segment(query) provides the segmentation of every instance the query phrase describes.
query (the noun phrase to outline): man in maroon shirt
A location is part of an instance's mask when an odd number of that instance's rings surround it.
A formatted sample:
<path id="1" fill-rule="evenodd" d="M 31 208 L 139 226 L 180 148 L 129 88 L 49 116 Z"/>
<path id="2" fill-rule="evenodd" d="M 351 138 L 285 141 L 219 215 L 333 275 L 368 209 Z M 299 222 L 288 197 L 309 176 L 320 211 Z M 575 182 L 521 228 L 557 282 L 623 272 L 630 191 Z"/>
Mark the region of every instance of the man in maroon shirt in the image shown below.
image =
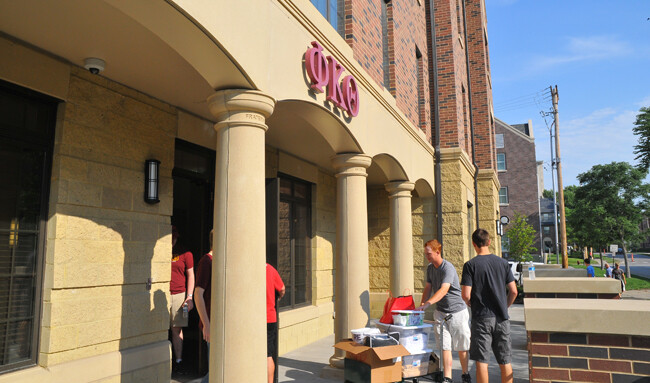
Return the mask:
<path id="1" fill-rule="evenodd" d="M 183 338 L 182 328 L 188 326 L 188 317 L 187 313 L 193 308 L 193 295 L 194 285 L 193 254 L 178 243 L 179 234 L 176 227 L 172 225 L 172 246 L 173 244 L 170 287 L 171 300 L 170 309 L 170 323 L 173 349 L 175 356 L 174 370 L 177 371 L 182 360 Z"/>
<path id="2" fill-rule="evenodd" d="M 211 231 L 209 236 L 210 246 L 210 252 L 204 255 L 199 262 L 197 276 L 195 291 L 196 306 L 200 319 L 199 325 L 203 338 L 208 344 L 208 351 L 209 353 L 210 335 L 210 316 L 211 294 L 212 251 L 213 245 L 213 231 Z M 209 373 L 204 376 L 201 383 L 207 383 Z"/>

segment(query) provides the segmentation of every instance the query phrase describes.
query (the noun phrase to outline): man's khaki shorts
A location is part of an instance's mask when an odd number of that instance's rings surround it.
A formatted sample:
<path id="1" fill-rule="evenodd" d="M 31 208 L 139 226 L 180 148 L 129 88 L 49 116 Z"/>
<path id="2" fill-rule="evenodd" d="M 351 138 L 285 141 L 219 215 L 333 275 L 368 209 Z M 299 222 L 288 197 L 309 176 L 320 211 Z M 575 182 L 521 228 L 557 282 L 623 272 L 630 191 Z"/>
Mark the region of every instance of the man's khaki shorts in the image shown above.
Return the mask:
<path id="1" fill-rule="evenodd" d="M 471 333 L 469 323 L 469 313 L 467 309 L 462 310 L 453 314 L 445 326 L 443 326 L 444 339 L 442 344 L 443 350 L 466 351 L 470 349 L 470 337 Z M 440 324 L 434 324 L 434 333 L 436 337 L 438 351 L 440 348 Z M 436 310 L 434 313 L 434 319 L 440 321 L 449 314 L 440 312 Z"/>
<path id="2" fill-rule="evenodd" d="M 171 295 L 170 310 L 170 327 L 188 327 L 188 318 L 183 318 L 183 313 L 182 306 L 186 298 L 185 292 L 177 294 Z"/>

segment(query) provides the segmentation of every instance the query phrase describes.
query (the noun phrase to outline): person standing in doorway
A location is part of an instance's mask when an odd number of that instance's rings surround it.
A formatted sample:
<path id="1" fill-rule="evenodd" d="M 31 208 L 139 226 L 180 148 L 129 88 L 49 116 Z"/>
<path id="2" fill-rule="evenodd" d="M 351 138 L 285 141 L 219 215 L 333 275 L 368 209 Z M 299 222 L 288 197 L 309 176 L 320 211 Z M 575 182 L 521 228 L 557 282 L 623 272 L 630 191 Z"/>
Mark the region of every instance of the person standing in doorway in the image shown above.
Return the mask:
<path id="1" fill-rule="evenodd" d="M 468 368 L 468 352 L 470 345 L 469 310 L 462 298 L 458 275 L 453 264 L 442 258 L 441 245 L 437 240 L 426 241 L 424 252 L 429 263 L 427 270 L 426 284 L 423 292 L 421 305 L 417 310 L 424 310 L 433 304 L 437 304 L 433 319 L 440 322 L 451 313 L 452 317 L 447 321 L 447 325 L 438 326 L 440 331 L 435 332 L 438 344 L 442 344 L 442 353 L 444 372 L 444 382 L 452 382 L 452 349 L 457 351 L 462 370 L 462 383 L 472 383 Z"/>
<path id="2" fill-rule="evenodd" d="M 211 296 L 211 280 L 213 253 L 213 231 L 211 231 L 209 237 L 210 251 L 201 258 L 198 265 L 197 278 L 195 290 L 195 297 L 196 305 L 199 316 L 199 328 L 203 338 L 207 343 L 209 356 L 210 342 L 210 330 Z M 209 372 L 201 379 L 201 383 L 209 383 Z"/>
<path id="3" fill-rule="evenodd" d="M 278 329 L 277 322 L 276 299 L 275 297 L 277 292 L 280 299 L 283 297 L 286 291 L 285 286 L 278 272 L 274 267 L 267 263 L 266 266 L 266 302 L 267 324 L 267 361 L 268 383 L 273 383 L 275 371 L 275 365 L 273 357 L 277 348 L 277 333 Z"/>
<path id="4" fill-rule="evenodd" d="M 193 292 L 195 282 L 193 264 L 193 256 L 191 252 L 185 249 L 178 240 L 180 236 L 176 226 L 172 226 L 172 258 L 170 288 L 171 299 L 170 310 L 170 323 L 174 355 L 173 372 L 181 373 L 181 368 L 183 345 L 183 327 L 188 327 L 188 314 L 193 308 Z"/>
<path id="5" fill-rule="evenodd" d="M 507 260 L 492 254 L 489 249 L 490 241 L 489 233 L 483 229 L 477 229 L 472 235 L 473 246 L 476 252 L 476 257 L 466 262 L 463 268 L 461 283 L 461 294 L 463 299 L 472 310 L 470 357 L 476 364 L 476 379 L 478 383 L 489 383 L 488 368 L 489 358 L 489 350 L 492 349 L 501 370 L 501 379 L 503 383 L 513 383 L 513 374 L 511 362 L 512 354 L 508 308 L 514 301 L 517 295 L 516 283 Z"/>

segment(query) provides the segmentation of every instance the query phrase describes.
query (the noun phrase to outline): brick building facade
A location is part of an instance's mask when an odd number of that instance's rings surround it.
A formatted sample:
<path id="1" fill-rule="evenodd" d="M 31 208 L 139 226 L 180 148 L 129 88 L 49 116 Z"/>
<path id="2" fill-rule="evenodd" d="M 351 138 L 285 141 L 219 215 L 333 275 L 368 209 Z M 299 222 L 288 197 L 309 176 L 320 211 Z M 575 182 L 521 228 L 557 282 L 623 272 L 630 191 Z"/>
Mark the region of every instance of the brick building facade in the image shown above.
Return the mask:
<path id="1" fill-rule="evenodd" d="M 535 249 L 540 250 L 540 192 L 538 177 L 538 165 L 535 152 L 535 143 L 531 121 L 525 124 L 509 125 L 496 118 L 497 147 L 496 151 L 499 180 L 501 185 L 500 192 L 500 202 L 501 214 L 509 217 L 512 222 L 515 212 L 524 215 L 528 223 L 535 229 Z M 503 231 L 507 232 L 509 228 L 505 226 Z"/>

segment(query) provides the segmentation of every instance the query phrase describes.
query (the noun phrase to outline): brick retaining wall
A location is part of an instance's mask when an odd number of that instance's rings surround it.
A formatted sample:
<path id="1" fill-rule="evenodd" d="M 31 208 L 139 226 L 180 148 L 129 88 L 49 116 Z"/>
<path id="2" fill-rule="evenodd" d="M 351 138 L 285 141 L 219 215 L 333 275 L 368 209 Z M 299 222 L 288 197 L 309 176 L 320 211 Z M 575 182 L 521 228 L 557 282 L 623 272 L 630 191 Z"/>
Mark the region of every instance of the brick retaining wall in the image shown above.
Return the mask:
<path id="1" fill-rule="evenodd" d="M 563 333 L 528 331 L 529 375 L 531 382 L 603 382 L 614 383 L 637 382 L 650 382 L 650 336 L 597 334 L 589 333 Z M 604 328 L 608 324 L 603 323 Z"/>

